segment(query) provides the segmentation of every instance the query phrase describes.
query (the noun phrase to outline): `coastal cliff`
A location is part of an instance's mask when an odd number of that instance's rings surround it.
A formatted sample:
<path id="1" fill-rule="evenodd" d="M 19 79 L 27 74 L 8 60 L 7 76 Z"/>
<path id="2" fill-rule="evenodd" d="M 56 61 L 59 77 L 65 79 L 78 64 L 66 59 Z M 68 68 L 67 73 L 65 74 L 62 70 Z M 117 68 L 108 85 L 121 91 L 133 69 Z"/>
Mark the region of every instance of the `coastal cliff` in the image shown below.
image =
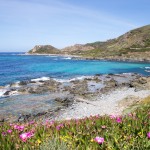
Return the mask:
<path id="1" fill-rule="evenodd" d="M 74 44 L 76 45 L 66 47 L 60 50 L 50 45 L 42 45 L 36 46 L 31 50 L 27 53 L 34 54 L 57 54 L 64 55 L 64 54 L 80 56 L 81 57 L 91 59 L 100 59 L 119 60 L 127 60 L 146 61 L 144 60 L 150 61 L 150 25 L 148 25 L 130 31 L 122 35 L 117 38 L 105 41 L 106 42 L 100 42 L 100 41 L 92 43 L 82 44 Z"/>

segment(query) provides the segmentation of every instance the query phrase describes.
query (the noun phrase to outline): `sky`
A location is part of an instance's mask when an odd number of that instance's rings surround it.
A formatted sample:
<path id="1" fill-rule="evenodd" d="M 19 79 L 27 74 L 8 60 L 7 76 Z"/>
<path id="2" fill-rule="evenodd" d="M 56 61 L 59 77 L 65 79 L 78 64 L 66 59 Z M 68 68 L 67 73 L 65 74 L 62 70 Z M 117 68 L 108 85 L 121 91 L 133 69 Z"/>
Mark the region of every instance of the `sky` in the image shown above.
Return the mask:
<path id="1" fill-rule="evenodd" d="M 27 51 L 31 49 L 36 45 L 52 45 L 57 48 L 64 48 L 64 47 L 76 44 L 82 44 L 99 41 L 104 41 L 110 39 L 115 38 L 128 31 L 149 24 L 150 16 L 150 0 L 0 0 L 0 52 L 9 52 L 14 51 L 23 52 Z"/>

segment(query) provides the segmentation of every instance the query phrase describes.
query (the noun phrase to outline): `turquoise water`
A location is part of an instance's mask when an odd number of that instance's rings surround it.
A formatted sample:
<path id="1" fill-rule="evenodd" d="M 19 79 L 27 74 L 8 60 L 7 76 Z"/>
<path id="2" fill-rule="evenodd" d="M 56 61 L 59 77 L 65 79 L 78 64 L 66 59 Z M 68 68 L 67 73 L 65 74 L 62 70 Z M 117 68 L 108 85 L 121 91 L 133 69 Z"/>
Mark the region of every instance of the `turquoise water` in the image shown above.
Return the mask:
<path id="1" fill-rule="evenodd" d="M 32 56 L 18 55 L 18 53 L 0 53 L 0 85 L 4 85 L 9 84 L 13 82 L 32 79 L 42 77 L 62 78 L 60 79 L 67 78 L 71 78 L 81 76 L 86 76 L 98 74 L 119 73 L 137 73 L 145 75 L 150 75 L 150 72 L 146 72 L 150 70 L 150 63 L 139 63 L 119 62 L 91 60 L 77 60 L 71 59 L 67 57 L 47 56 Z"/>

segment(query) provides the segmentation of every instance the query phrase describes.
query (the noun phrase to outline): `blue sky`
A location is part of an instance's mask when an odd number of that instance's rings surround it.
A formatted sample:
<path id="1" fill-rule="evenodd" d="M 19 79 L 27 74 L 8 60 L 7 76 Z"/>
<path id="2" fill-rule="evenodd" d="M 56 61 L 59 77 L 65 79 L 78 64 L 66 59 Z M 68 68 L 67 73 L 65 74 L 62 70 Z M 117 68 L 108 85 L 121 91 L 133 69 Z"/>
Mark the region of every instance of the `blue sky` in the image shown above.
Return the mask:
<path id="1" fill-rule="evenodd" d="M 13 51 L 27 51 L 36 45 L 41 44 L 49 44 L 54 46 L 58 48 L 62 48 L 69 45 L 73 45 L 77 43 L 81 43 L 82 44 L 90 42 L 101 41 L 117 37 L 122 34 L 132 29 L 149 24 L 150 16 L 150 0 L 85 0 L 0 0 L 0 52 Z"/>

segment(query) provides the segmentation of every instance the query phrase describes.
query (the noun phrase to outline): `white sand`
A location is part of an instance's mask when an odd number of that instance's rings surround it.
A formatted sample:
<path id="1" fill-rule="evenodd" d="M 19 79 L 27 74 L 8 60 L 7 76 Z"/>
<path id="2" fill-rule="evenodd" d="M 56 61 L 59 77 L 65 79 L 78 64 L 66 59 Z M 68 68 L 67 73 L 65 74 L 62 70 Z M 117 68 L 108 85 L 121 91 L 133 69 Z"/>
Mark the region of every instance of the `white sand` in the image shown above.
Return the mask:
<path id="1" fill-rule="evenodd" d="M 123 89 L 116 90 L 110 93 L 111 94 L 104 95 L 100 95 L 96 98 L 91 101 L 88 100 L 89 103 L 83 102 L 76 102 L 70 107 L 66 109 L 62 112 L 59 115 L 56 119 L 59 120 L 81 118 L 88 117 L 91 115 L 102 115 L 106 114 L 108 115 L 112 114 L 119 115 L 123 110 L 123 108 L 119 108 L 118 103 L 120 101 L 129 96 L 135 96 L 141 98 L 141 99 L 146 97 L 150 95 L 150 90 L 143 90 L 136 92 L 135 92 L 134 88 L 121 88 Z"/>

